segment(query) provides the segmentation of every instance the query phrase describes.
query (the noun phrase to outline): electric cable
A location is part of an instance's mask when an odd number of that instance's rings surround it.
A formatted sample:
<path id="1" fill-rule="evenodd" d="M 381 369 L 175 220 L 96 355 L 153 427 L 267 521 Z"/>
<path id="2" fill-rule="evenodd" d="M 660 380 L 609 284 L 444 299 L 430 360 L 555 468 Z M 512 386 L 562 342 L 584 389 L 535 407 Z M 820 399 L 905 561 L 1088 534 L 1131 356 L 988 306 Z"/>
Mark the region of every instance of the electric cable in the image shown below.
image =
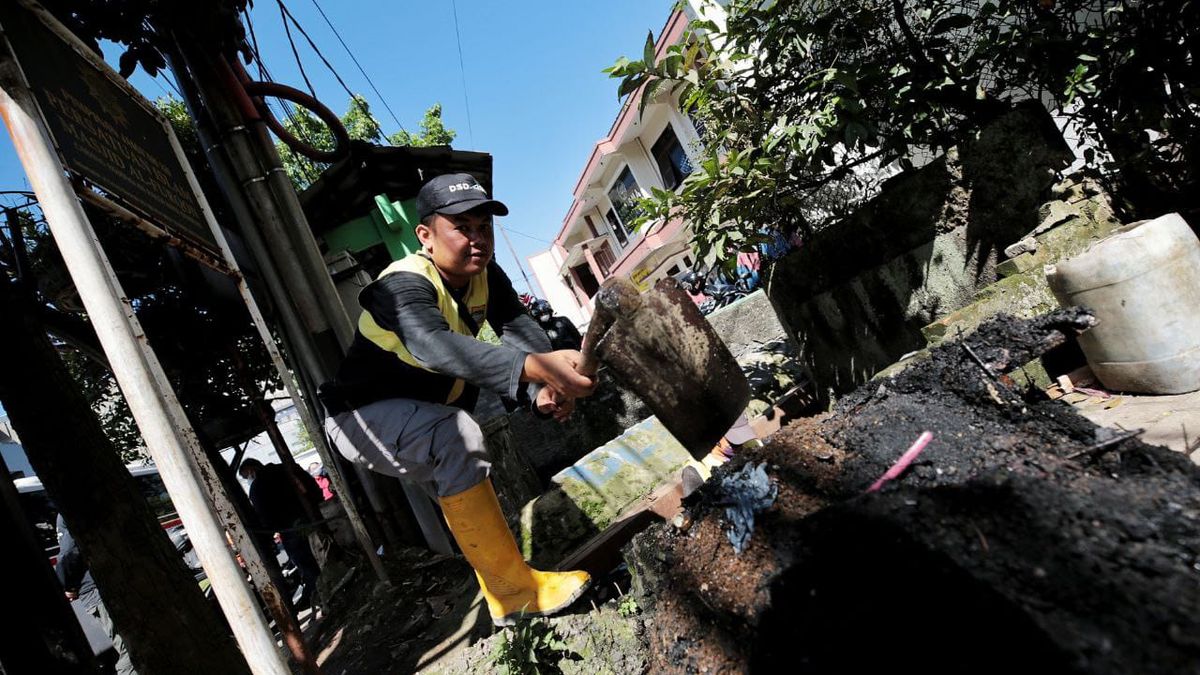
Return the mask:
<path id="1" fill-rule="evenodd" d="M 519 235 L 538 242 L 549 244 L 554 243 L 548 240 L 538 237 L 521 232 L 522 231 L 515 230 L 510 227 L 504 227 L 503 229 L 510 233 Z"/>
<path id="2" fill-rule="evenodd" d="M 260 53 L 255 29 L 248 7 L 243 13 L 251 40 L 250 44 L 255 64 L 258 70 L 260 80 L 267 81 L 274 81 Z M 300 135 L 303 141 L 311 147 L 316 147 L 315 142 L 304 125 L 300 124 L 289 102 L 281 100 L 276 102 L 290 123 L 292 128 Z M 295 159 L 303 174 L 304 179 L 311 183 L 319 178 L 320 170 L 314 161 L 298 153 L 293 153 Z M 271 100 L 264 98 L 264 102 L 271 110 Z"/>
<path id="3" fill-rule="evenodd" d="M 286 20 L 288 18 L 306 40 L 314 52 L 343 88 L 352 99 L 357 95 L 348 86 L 337 71 L 324 55 L 319 48 L 300 23 L 295 18 L 282 0 L 276 0 Z"/>
<path id="4" fill-rule="evenodd" d="M 388 103 L 386 98 L 381 93 L 349 47 L 323 10 L 317 0 L 311 0 L 319 13 L 365 79 L 372 90 L 401 130 L 407 132 L 403 125 Z"/>
<path id="5" fill-rule="evenodd" d="M 471 147 L 476 147 L 473 135 L 473 128 L 470 110 L 466 79 L 461 37 L 459 29 L 459 23 L 456 6 L 456 0 L 451 1 L 458 51 L 460 67 L 460 73 L 463 89 L 464 100 L 469 132 Z"/>
<path id="6" fill-rule="evenodd" d="M 281 0 L 278 0 L 279 7 L 285 33 L 295 60 L 301 75 L 310 93 L 314 99 L 318 98 L 316 94 L 315 89 L 308 77 L 294 41 L 288 21 L 289 15 Z"/>
<path id="7" fill-rule="evenodd" d="M 175 80 L 171 77 L 164 76 L 163 78 L 171 88 L 179 99 L 182 100 L 183 96 L 180 88 Z"/>
<path id="8" fill-rule="evenodd" d="M 509 251 L 517 265 L 525 282 L 527 289 L 532 296 L 532 285 L 521 261 L 517 253 L 508 236 L 508 230 L 497 220 L 495 223 L 499 229 L 509 249 Z"/>
<path id="9" fill-rule="evenodd" d="M 259 50 L 256 34 L 248 6 L 243 12 L 251 40 L 251 48 L 254 58 L 255 63 L 258 69 L 260 79 L 265 80 L 270 80 L 268 75 Z"/>
<path id="10" fill-rule="evenodd" d="M 164 98 L 171 98 L 172 96 L 171 92 L 166 89 L 162 84 L 157 77 L 150 78 L 158 87 L 162 91 Z"/>

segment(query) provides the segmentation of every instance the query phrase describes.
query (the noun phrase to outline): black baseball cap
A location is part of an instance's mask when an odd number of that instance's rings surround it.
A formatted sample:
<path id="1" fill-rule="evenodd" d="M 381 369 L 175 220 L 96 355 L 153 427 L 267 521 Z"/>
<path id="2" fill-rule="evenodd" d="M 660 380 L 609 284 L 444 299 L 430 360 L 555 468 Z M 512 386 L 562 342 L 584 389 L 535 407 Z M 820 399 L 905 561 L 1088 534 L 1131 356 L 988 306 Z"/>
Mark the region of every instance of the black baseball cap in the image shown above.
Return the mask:
<path id="1" fill-rule="evenodd" d="M 434 213 L 446 215 L 455 215 L 484 206 L 489 207 L 491 215 L 508 216 L 508 209 L 502 202 L 490 199 L 486 191 L 472 175 L 465 173 L 454 173 L 437 176 L 425 183 L 419 191 L 416 201 L 417 214 L 421 220 Z"/>

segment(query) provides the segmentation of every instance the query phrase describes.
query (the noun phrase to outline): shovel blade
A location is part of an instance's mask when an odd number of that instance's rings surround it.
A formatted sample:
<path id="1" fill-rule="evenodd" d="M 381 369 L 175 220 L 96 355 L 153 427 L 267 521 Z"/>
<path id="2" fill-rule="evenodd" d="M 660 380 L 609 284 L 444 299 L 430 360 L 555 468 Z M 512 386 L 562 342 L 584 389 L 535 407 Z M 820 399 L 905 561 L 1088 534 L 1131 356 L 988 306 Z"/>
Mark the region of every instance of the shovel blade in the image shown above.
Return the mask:
<path id="1" fill-rule="evenodd" d="M 618 316 L 603 338 L 596 344 L 596 354 L 622 384 L 640 396 L 667 430 L 697 459 L 706 455 L 745 409 L 750 397 L 749 385 L 737 362 L 692 300 L 673 279 L 664 279 L 642 296 L 640 306 L 630 315 Z"/>

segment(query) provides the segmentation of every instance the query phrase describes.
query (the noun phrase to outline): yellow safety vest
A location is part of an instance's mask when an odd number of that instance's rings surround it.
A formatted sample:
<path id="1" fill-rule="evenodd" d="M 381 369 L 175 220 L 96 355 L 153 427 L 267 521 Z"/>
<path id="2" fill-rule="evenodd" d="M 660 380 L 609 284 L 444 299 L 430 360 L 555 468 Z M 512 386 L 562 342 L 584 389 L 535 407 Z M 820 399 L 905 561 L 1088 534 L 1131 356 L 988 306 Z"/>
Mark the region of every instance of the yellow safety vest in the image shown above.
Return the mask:
<path id="1" fill-rule="evenodd" d="M 431 281 L 437 295 L 438 308 L 453 332 L 470 337 L 477 337 L 459 315 L 459 303 L 450 293 L 432 261 L 421 252 L 394 262 L 380 273 L 376 281 L 396 272 L 408 272 L 417 274 Z M 435 372 L 418 361 L 406 347 L 396 333 L 380 327 L 368 311 L 362 311 L 358 321 L 358 329 L 363 336 L 382 349 L 393 353 L 406 364 L 431 372 Z M 486 315 L 488 296 L 487 269 L 471 278 L 463 300 L 480 328 Z M 464 379 L 456 379 L 446 400 L 447 405 L 458 399 L 465 387 Z"/>

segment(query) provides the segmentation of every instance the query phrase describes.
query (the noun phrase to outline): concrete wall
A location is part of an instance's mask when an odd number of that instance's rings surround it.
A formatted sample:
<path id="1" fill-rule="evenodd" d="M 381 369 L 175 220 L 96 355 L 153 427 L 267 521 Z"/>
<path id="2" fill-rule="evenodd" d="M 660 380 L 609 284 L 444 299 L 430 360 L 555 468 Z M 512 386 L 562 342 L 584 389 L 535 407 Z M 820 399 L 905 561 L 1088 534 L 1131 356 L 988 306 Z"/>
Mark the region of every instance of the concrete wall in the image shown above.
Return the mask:
<path id="1" fill-rule="evenodd" d="M 585 326 L 590 318 L 581 308 L 574 293 L 564 284 L 558 274 L 563 260 L 553 248 L 526 258 L 540 288 L 541 296 L 549 302 L 557 315 L 564 316 L 578 327 Z"/>
<path id="2" fill-rule="evenodd" d="M 972 301 L 977 291 L 999 279 L 996 268 L 1004 250 L 1039 225 L 1039 209 L 1071 155 L 1050 118 L 1039 104 L 1027 104 L 1000 118 L 977 136 L 918 170 L 899 175 L 885 183 L 880 195 L 847 219 L 814 235 L 802 248 L 774 264 L 766 291 L 811 372 L 817 392 L 840 394 L 853 388 L 907 353 L 925 347 L 923 327 Z"/>

